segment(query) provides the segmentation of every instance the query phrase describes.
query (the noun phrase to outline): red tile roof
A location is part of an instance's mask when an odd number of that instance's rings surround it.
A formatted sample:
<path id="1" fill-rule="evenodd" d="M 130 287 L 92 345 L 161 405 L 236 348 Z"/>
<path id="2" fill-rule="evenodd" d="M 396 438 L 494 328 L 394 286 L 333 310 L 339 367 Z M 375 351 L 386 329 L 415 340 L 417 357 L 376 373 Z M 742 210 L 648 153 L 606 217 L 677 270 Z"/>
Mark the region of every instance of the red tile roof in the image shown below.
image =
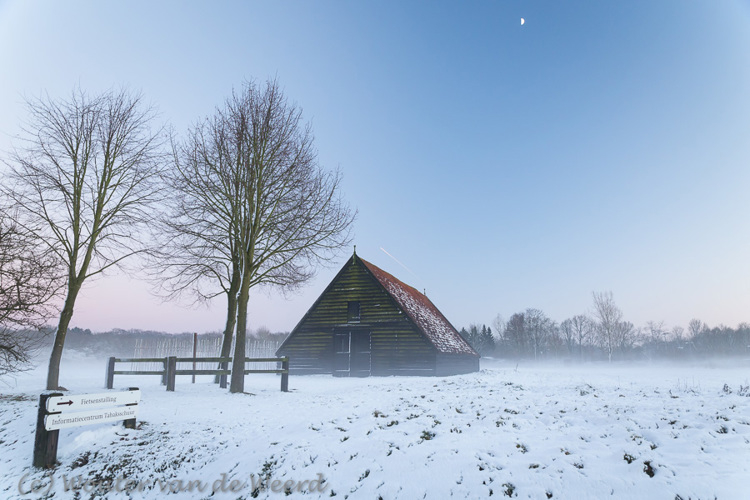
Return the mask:
<path id="1" fill-rule="evenodd" d="M 367 268 L 413 322 L 439 351 L 443 353 L 466 354 L 478 356 L 477 352 L 462 338 L 458 332 L 427 297 L 414 288 L 402 282 L 393 276 L 374 265 L 360 258 Z"/>

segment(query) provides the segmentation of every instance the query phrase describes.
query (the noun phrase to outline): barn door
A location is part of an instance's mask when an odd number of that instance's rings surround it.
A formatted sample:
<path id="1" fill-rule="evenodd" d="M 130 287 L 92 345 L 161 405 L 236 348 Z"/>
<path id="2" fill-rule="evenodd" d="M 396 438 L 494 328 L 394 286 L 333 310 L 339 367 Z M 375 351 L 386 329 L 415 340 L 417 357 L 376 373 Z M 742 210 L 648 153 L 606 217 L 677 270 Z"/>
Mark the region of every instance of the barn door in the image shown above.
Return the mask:
<path id="1" fill-rule="evenodd" d="M 369 331 L 360 331 L 351 332 L 350 374 L 350 376 L 365 377 L 370 376 L 371 370 L 371 336 Z"/>
<path id="2" fill-rule="evenodd" d="M 370 375 L 371 369 L 371 336 L 369 331 L 348 329 L 344 330 L 334 330 L 334 357 L 333 376 L 349 376 L 366 377 Z"/>
<path id="3" fill-rule="evenodd" d="M 334 331 L 334 341 L 333 376 L 349 376 L 350 372 L 350 361 L 351 333 L 348 331 Z"/>

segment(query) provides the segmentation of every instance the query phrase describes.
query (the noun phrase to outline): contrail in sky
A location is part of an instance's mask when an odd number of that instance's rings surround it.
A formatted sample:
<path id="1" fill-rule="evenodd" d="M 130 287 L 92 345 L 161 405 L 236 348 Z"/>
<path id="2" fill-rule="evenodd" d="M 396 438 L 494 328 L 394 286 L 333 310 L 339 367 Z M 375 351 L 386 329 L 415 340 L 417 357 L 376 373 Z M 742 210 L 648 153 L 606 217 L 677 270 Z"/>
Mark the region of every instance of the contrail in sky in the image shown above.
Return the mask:
<path id="1" fill-rule="evenodd" d="M 409 272 L 416 277 L 421 280 L 421 278 L 417 275 L 410 269 L 402 263 L 382 247 L 379 248 L 384 252 L 384 253 L 390 257 L 405 269 Z"/>

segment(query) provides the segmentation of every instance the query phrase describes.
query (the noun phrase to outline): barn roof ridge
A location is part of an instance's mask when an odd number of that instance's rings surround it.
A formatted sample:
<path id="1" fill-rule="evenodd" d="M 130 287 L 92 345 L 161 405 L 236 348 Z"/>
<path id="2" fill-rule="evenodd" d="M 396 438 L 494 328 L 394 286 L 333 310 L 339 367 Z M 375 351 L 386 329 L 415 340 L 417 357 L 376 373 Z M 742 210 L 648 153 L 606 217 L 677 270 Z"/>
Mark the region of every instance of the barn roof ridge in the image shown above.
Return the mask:
<path id="1" fill-rule="evenodd" d="M 398 305 L 407 315 L 417 327 L 440 352 L 445 353 L 479 355 L 458 332 L 455 328 L 426 295 L 359 256 L 356 256 Z"/>

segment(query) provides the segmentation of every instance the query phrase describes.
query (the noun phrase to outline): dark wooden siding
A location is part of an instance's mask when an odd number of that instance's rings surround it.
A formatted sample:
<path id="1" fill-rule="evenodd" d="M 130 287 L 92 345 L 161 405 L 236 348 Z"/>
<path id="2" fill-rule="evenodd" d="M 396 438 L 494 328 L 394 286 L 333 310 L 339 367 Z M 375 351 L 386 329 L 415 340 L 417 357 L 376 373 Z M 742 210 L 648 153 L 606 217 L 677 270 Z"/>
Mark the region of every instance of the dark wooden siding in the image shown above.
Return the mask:
<path id="1" fill-rule="evenodd" d="M 438 353 L 436 357 L 436 375 L 440 376 L 444 376 L 461 374 L 475 372 L 479 370 L 479 357 L 462 354 L 450 354 Z"/>
<path id="2" fill-rule="evenodd" d="M 403 322 L 387 324 L 375 324 L 372 329 L 372 375 L 433 375 L 435 368 L 436 350 L 408 320 Z"/>
<path id="3" fill-rule="evenodd" d="M 416 328 L 385 291 L 359 261 L 349 262 L 325 291 L 279 350 L 279 355 L 290 356 L 290 370 L 294 373 L 333 373 L 333 328 L 347 326 L 348 301 L 360 301 L 361 322 L 351 324 L 371 331 L 372 375 L 408 374 L 413 375 L 435 375 L 436 349 Z"/>

